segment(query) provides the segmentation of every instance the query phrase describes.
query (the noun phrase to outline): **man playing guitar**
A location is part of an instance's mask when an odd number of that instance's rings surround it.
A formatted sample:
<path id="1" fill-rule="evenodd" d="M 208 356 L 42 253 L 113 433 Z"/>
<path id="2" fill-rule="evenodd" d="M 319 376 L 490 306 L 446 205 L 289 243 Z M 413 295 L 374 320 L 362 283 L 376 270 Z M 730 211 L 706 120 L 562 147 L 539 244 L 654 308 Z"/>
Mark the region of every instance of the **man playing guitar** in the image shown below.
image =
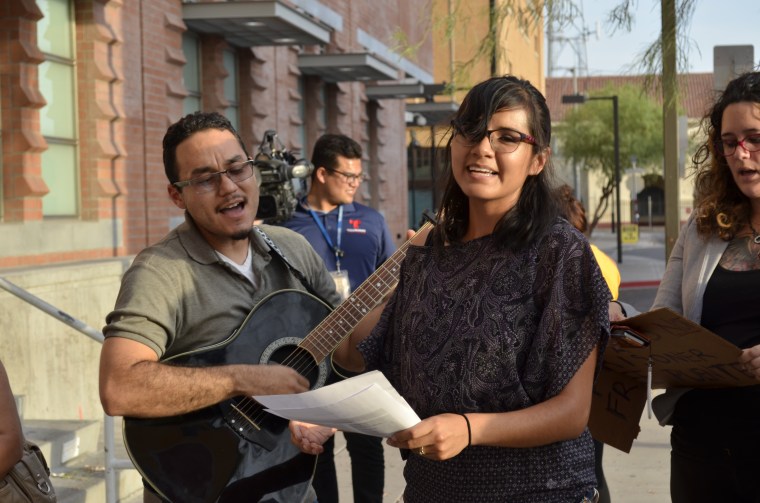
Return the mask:
<path id="1" fill-rule="evenodd" d="M 301 236 L 283 227 L 253 226 L 259 200 L 258 171 L 229 120 L 218 114 L 196 112 L 170 126 L 163 140 L 163 158 L 171 201 L 185 212 L 185 221 L 159 242 L 143 250 L 125 273 L 114 310 L 107 316 L 100 365 L 100 396 L 106 414 L 126 417 L 139 431 L 143 424 L 167 429 L 130 442 L 130 427 L 125 423 L 128 450 L 146 481 L 145 501 L 315 501 L 309 482 L 314 459 L 306 459 L 306 469 L 299 453 L 290 454 L 287 427 L 281 443 L 276 436 L 281 429 L 250 441 L 234 435 L 243 421 L 257 436 L 259 415 L 234 402 L 219 417 L 215 416 L 216 405 L 234 397 L 304 392 L 313 384 L 297 366 L 269 364 L 244 345 L 262 335 L 263 329 L 245 333 L 240 326 L 252 309 L 273 293 L 284 290 L 309 291 L 329 308 L 340 302 L 333 281 L 322 260 Z M 274 457 L 259 470 L 251 466 L 263 453 Z M 299 318 L 302 310 L 297 305 L 284 309 L 291 318 Z M 277 331 L 276 321 L 264 320 L 260 325 Z M 212 355 L 205 359 L 196 357 L 198 352 Z"/>

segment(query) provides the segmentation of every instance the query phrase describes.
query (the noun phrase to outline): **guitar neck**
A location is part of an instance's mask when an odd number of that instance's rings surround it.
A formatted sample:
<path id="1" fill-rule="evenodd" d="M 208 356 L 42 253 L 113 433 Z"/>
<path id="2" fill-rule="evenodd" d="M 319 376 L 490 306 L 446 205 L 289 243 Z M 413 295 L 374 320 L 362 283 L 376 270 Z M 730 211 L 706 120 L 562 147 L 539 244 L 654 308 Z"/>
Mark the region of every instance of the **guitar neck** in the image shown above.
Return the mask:
<path id="1" fill-rule="evenodd" d="M 403 243 L 395 253 L 390 257 L 373 273 L 345 300 L 302 340 L 299 346 L 309 351 L 315 358 L 317 362 L 323 361 L 356 326 L 365 316 L 381 303 L 389 291 L 394 288 L 398 280 L 401 264 L 414 237 Z M 432 223 L 427 222 L 419 229 L 415 236 L 432 227 Z"/>

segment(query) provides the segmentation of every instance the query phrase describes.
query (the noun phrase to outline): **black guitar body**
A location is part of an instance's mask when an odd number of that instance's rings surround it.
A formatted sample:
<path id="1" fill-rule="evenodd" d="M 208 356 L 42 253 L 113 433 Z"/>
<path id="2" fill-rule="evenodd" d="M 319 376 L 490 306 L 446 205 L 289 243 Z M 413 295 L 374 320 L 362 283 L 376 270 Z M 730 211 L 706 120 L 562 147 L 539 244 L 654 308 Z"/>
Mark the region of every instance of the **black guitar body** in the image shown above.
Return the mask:
<path id="1" fill-rule="evenodd" d="M 303 454 L 291 444 L 287 421 L 265 412 L 261 406 L 250 397 L 239 397 L 192 413 L 162 418 L 125 418 L 124 425 L 125 444 L 132 460 L 143 476 L 158 493 L 173 503 L 279 502 L 284 503 L 302 502 L 308 491 L 317 457 Z M 275 362 L 290 366 L 309 379 L 314 387 L 322 386 L 327 375 L 327 366 L 297 344 L 330 313 L 330 308 L 312 295 L 298 290 L 286 290 L 272 294 L 257 305 L 237 331 L 221 343 L 168 359 L 167 363 L 185 366 L 211 366 L 229 364 L 257 364 Z"/>

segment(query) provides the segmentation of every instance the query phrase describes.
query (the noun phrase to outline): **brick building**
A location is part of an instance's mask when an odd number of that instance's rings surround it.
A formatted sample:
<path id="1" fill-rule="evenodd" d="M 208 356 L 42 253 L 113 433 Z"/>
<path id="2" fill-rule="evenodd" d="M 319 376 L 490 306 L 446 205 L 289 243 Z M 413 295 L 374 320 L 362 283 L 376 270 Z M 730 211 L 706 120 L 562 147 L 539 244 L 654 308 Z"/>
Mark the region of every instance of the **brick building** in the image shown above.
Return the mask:
<path id="1" fill-rule="evenodd" d="M 181 215 L 166 196 L 160 141 L 168 125 L 185 113 L 198 109 L 226 113 L 254 154 L 266 130 L 276 130 L 285 147 L 309 154 L 314 140 L 325 131 L 340 132 L 356 138 L 366 147 L 365 164 L 373 181 L 363 187 L 362 200 L 384 211 L 395 233 L 403 233 L 406 220 L 405 189 L 404 104 L 402 99 L 368 100 L 364 92 L 366 81 L 410 79 L 431 84 L 432 44 L 424 38 L 426 22 L 387 5 L 380 9 L 370 1 L 267 1 L 183 3 L 178 0 L 137 1 L 109 0 L 29 0 L 3 3 L 1 13 L 0 68 L 2 96 L 2 183 L 0 268 L 129 255 L 161 238 Z M 390 49 L 395 32 L 401 30 L 410 39 L 424 42 L 417 54 L 423 65 L 395 56 Z M 424 13 L 424 0 L 416 0 L 405 6 L 411 12 Z"/>
<path id="2" fill-rule="evenodd" d="M 314 140 L 324 132 L 339 132 L 355 138 L 365 147 L 364 170 L 370 177 L 356 198 L 382 212 L 398 241 L 425 209 L 434 209 L 441 195 L 435 191 L 442 175 L 441 161 L 431 139 L 445 139 L 447 120 L 469 87 L 493 74 L 514 73 L 544 88 L 542 19 L 524 26 L 514 9 L 526 9 L 532 4 L 504 0 L 376 2 L 357 0 L 0 0 L 0 275 L 99 331 L 116 298 L 122 273 L 135 253 L 161 238 L 184 217 L 167 196 L 160 144 L 167 126 L 186 113 L 199 109 L 223 113 L 234 123 L 253 155 L 268 130 L 275 130 L 286 148 L 309 158 Z M 100 345 L 0 288 L 0 354 L 18 394 L 26 396 L 24 411 L 31 418 L 88 419 L 102 416 L 96 383 Z M 481 52 L 493 24 L 497 47 L 492 53 Z"/>
<path id="3" fill-rule="evenodd" d="M 133 254 L 162 237 L 184 217 L 167 196 L 160 143 L 167 126 L 188 112 L 199 109 L 224 113 L 236 126 L 253 155 L 269 129 L 276 131 L 285 148 L 310 156 L 313 143 L 324 132 L 344 133 L 358 140 L 365 149 L 364 168 L 371 180 L 362 186 L 358 199 L 382 211 L 399 241 L 407 227 L 405 94 L 367 94 L 367 85 L 378 83 L 434 84 L 428 0 L 377 3 L 369 0 L 258 0 L 254 1 L 108 0 L 17 0 L 0 2 L 0 133 L 2 137 L 0 164 L 0 275 L 99 329 L 112 306 L 124 268 Z M 29 306 L 0 290 L 0 352 L 17 387 L 29 393 L 28 412 L 38 418 L 57 408 L 58 417 L 99 417 L 96 376 L 99 347 L 51 318 L 42 319 Z M 41 345 L 52 345 L 62 354 L 83 355 L 86 368 L 43 391 L 34 384 L 33 371 L 25 365 Z M 60 411 L 62 390 L 86 397 L 77 410 Z M 400 35 L 417 49 L 413 56 L 401 57 L 392 50 Z M 39 357 L 45 369 L 66 365 L 53 354 Z"/>

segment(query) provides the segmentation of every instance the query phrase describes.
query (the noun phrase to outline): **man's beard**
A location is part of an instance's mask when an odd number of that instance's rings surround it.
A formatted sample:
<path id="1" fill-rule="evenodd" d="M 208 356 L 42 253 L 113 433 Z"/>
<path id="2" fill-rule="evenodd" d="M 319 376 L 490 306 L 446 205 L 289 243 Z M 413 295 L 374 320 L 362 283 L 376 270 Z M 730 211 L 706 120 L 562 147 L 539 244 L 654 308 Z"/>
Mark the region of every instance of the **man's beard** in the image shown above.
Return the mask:
<path id="1" fill-rule="evenodd" d="M 248 239 L 250 235 L 250 231 L 240 231 L 236 233 L 232 235 L 231 234 L 231 239 L 236 240 L 243 240 Z"/>

